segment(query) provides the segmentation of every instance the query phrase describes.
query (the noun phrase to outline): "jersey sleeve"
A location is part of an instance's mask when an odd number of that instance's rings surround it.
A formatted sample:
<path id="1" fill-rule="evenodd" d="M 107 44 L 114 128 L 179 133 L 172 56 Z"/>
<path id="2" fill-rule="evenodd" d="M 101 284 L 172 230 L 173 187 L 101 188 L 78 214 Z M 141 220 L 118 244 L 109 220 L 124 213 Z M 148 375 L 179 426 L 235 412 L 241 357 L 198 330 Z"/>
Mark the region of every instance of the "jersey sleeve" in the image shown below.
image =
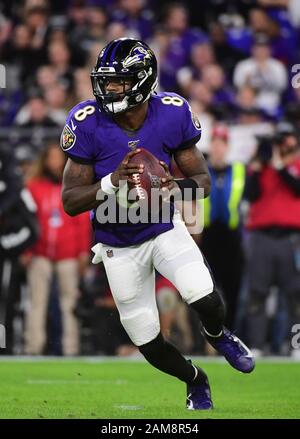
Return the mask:
<path id="1" fill-rule="evenodd" d="M 75 116 L 77 107 L 74 108 L 69 114 L 67 118 L 66 123 L 62 132 L 60 141 L 61 147 L 65 154 L 74 161 L 79 163 L 86 164 L 92 164 L 94 160 L 94 141 L 92 133 L 90 129 L 88 119 L 83 121 L 77 120 Z"/>
<path id="2" fill-rule="evenodd" d="M 201 126 L 200 122 L 198 118 L 192 111 L 189 105 L 186 100 L 183 100 L 183 109 L 181 117 L 181 141 L 175 149 L 186 149 L 196 144 L 200 140 L 201 136 Z"/>
<path id="3" fill-rule="evenodd" d="M 201 136 L 201 126 L 197 116 L 193 114 L 189 104 L 184 98 L 174 93 L 165 93 L 161 95 L 161 106 L 165 122 L 164 122 L 167 127 L 165 132 L 165 136 L 167 147 L 171 153 L 182 149 L 186 149 L 196 144 L 199 140 Z"/>

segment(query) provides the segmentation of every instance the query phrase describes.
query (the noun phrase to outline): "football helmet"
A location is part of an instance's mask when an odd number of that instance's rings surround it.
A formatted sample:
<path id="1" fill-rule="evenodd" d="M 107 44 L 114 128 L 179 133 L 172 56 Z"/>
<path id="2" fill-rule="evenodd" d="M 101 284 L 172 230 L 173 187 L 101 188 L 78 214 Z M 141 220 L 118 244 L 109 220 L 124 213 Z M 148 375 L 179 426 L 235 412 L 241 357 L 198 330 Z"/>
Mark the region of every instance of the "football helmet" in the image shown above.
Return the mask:
<path id="1" fill-rule="evenodd" d="M 101 51 L 98 57 L 96 65 L 91 73 L 91 77 L 93 93 L 101 109 L 108 113 L 121 113 L 146 101 L 155 90 L 157 85 L 157 63 L 156 58 L 153 52 L 147 44 L 140 40 L 128 38 L 122 38 L 111 41 Z M 123 85 L 123 91 L 118 93 L 107 91 L 107 86 L 110 80 Z"/>

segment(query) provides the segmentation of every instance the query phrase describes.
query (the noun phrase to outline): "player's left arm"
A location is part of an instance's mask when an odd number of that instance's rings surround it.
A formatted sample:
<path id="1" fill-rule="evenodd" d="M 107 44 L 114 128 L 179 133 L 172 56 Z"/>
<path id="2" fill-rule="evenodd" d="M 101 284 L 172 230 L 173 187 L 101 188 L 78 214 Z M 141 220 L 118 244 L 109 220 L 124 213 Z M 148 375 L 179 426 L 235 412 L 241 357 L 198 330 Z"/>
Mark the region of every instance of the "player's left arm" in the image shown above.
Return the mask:
<path id="1" fill-rule="evenodd" d="M 162 183 L 170 190 L 172 190 L 178 186 L 182 191 L 186 188 L 191 188 L 194 194 L 193 198 L 202 198 L 201 191 L 195 189 L 200 188 L 204 190 L 204 199 L 210 194 L 211 184 L 211 180 L 208 168 L 204 156 L 195 145 L 190 147 L 185 149 L 179 149 L 174 152 L 174 158 L 181 172 L 184 174 L 186 178 L 176 179 L 171 175 L 168 167 L 164 162 L 160 161 L 166 172 L 168 174 L 166 178 L 162 179 Z"/>

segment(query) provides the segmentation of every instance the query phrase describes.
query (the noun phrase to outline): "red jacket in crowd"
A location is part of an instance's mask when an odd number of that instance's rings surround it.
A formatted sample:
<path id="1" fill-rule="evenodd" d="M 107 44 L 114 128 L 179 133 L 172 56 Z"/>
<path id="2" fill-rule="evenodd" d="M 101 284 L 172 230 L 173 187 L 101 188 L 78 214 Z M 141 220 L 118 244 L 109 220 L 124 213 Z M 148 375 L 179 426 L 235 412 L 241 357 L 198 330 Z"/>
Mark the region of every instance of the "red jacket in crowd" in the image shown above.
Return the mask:
<path id="1" fill-rule="evenodd" d="M 296 192 L 288 181 L 284 181 L 288 177 L 295 180 L 294 184 L 298 182 L 298 187 L 300 184 L 300 159 L 297 159 L 285 169 L 279 172 L 268 165 L 259 175 L 260 195 L 257 200 L 252 203 L 250 208 L 247 226 L 250 230 L 276 226 L 287 228 L 300 229 L 300 194 Z"/>
<path id="2" fill-rule="evenodd" d="M 68 216 L 64 211 L 61 197 L 62 187 L 62 183 L 55 183 L 45 178 L 35 178 L 28 183 L 28 187 L 37 205 L 37 214 L 40 230 L 40 235 L 38 241 L 31 249 L 32 254 L 38 256 L 43 256 L 55 261 L 72 258 L 78 258 L 81 254 L 90 252 L 91 242 L 91 226 L 88 212 L 72 217 Z"/>

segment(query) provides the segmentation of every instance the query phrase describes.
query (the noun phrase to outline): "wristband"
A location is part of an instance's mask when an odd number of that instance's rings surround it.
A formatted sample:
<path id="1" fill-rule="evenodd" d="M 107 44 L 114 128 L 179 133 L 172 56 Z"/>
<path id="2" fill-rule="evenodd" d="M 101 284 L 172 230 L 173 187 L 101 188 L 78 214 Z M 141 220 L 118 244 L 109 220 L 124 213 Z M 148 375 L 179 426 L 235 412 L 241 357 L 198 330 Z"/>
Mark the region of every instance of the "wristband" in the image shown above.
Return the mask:
<path id="1" fill-rule="evenodd" d="M 119 187 L 114 186 L 111 181 L 111 178 L 112 172 L 101 179 L 101 189 L 104 193 L 109 194 L 114 194 L 118 188 Z"/>
<path id="2" fill-rule="evenodd" d="M 199 187 L 195 180 L 194 180 L 190 178 L 185 178 L 183 179 L 174 179 L 175 183 L 176 182 L 180 189 L 183 195 L 183 200 L 188 197 L 184 197 L 186 196 L 184 195 L 190 194 L 190 191 L 186 191 L 187 193 L 185 194 L 185 189 L 191 189 L 192 198 L 190 199 L 196 199 L 197 197 L 197 189 L 199 189 Z"/>

